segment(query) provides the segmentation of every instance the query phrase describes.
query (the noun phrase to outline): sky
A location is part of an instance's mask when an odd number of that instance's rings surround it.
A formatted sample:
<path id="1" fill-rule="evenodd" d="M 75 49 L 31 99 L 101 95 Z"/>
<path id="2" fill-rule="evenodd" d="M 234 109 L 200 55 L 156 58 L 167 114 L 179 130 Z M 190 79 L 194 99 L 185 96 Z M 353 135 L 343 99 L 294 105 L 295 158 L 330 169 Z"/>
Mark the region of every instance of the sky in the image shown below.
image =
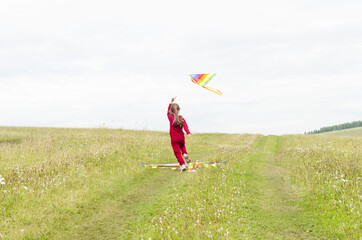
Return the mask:
<path id="1" fill-rule="evenodd" d="M 61 0 L 2 0 L 0 6 L 0 126 L 70 127 L 95 128 L 100 127 L 147 130 L 168 131 L 169 127 L 166 111 L 171 98 L 175 96 L 178 103 L 192 133 L 217 132 L 227 133 L 298 134 L 328 126 L 362 119 L 362 2 L 355 0 L 344 1 L 292 0 L 219 1 L 189 0 L 180 1 L 164 0 Z M 188 75 L 193 73 L 217 73 L 207 85 L 223 92 L 222 97 L 192 83 Z"/>

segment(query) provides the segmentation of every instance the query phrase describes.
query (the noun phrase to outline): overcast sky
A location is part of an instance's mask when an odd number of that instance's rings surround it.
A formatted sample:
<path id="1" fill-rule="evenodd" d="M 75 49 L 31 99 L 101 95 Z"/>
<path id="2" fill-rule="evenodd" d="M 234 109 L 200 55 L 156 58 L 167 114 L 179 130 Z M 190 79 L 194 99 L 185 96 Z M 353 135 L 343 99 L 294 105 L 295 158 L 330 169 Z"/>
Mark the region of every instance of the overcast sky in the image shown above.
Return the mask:
<path id="1" fill-rule="evenodd" d="M 0 5 L 0 126 L 96 127 L 103 127 L 168 131 L 167 106 L 172 96 L 176 96 L 191 131 L 195 133 L 208 132 L 279 134 L 301 133 L 322 127 L 362 119 L 362 1 L 270 0 L 245 1 L 153 0 L 61 0 L 1 0 Z M 223 92 L 223 97 L 192 84 L 189 73 L 217 73 L 208 85 Z"/>

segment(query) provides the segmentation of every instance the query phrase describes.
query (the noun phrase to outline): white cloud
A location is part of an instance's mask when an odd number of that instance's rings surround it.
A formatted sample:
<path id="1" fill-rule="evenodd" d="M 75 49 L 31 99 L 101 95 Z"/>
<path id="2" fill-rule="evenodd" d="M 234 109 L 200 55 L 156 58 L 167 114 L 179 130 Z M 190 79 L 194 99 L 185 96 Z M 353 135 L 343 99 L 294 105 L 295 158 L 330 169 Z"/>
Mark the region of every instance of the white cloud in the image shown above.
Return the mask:
<path id="1" fill-rule="evenodd" d="M 200 132 L 249 132 L 269 134 L 300 133 L 327 125 L 348 121 L 361 120 L 360 105 L 362 98 L 360 93 L 362 72 L 362 4 L 358 1 L 248 1 L 187 1 L 178 2 L 161 0 L 151 1 L 71 1 L 19 0 L 0 3 L 0 100 L 0 125 L 65 126 L 93 127 L 103 124 L 115 127 L 167 130 L 168 124 L 164 114 L 170 97 L 176 94 L 192 131 Z M 209 84 L 225 93 L 220 97 L 191 83 L 188 73 L 217 72 L 216 77 Z"/>

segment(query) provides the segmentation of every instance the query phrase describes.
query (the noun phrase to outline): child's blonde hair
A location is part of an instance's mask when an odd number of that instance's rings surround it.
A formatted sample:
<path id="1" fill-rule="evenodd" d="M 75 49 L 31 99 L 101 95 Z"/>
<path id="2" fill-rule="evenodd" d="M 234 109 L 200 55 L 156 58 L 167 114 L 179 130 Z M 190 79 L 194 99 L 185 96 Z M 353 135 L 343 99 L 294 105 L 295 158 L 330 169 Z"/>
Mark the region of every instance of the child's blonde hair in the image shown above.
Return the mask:
<path id="1" fill-rule="evenodd" d="M 182 128 L 184 120 L 181 116 L 178 115 L 178 113 L 180 109 L 179 105 L 177 103 L 173 103 L 170 108 L 170 109 L 169 113 L 174 115 L 174 119 L 173 124 L 181 128 Z"/>

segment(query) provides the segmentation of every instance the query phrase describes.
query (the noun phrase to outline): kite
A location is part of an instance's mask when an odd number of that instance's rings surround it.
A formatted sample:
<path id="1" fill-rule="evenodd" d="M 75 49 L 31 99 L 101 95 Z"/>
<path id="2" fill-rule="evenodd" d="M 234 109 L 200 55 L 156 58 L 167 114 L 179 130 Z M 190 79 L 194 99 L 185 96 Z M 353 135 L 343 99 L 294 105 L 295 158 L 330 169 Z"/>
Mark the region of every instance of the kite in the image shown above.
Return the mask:
<path id="1" fill-rule="evenodd" d="M 210 166 L 215 167 L 219 166 L 222 163 L 226 163 L 226 161 L 224 160 L 220 160 L 218 161 L 214 161 L 200 162 L 196 162 L 187 164 L 187 168 L 189 173 L 194 173 L 199 171 L 201 165 L 207 168 L 210 168 Z M 145 168 L 158 169 L 165 169 L 167 168 L 173 170 L 180 170 L 180 166 L 181 167 L 178 163 L 172 164 L 147 164 L 143 163 L 139 165 L 142 166 L 144 166 Z"/>
<path id="2" fill-rule="evenodd" d="M 222 94 L 222 92 L 217 89 L 212 88 L 208 87 L 206 87 L 206 84 L 217 74 L 190 74 L 191 79 L 195 84 L 199 85 L 204 88 L 209 90 L 221 96 Z"/>

